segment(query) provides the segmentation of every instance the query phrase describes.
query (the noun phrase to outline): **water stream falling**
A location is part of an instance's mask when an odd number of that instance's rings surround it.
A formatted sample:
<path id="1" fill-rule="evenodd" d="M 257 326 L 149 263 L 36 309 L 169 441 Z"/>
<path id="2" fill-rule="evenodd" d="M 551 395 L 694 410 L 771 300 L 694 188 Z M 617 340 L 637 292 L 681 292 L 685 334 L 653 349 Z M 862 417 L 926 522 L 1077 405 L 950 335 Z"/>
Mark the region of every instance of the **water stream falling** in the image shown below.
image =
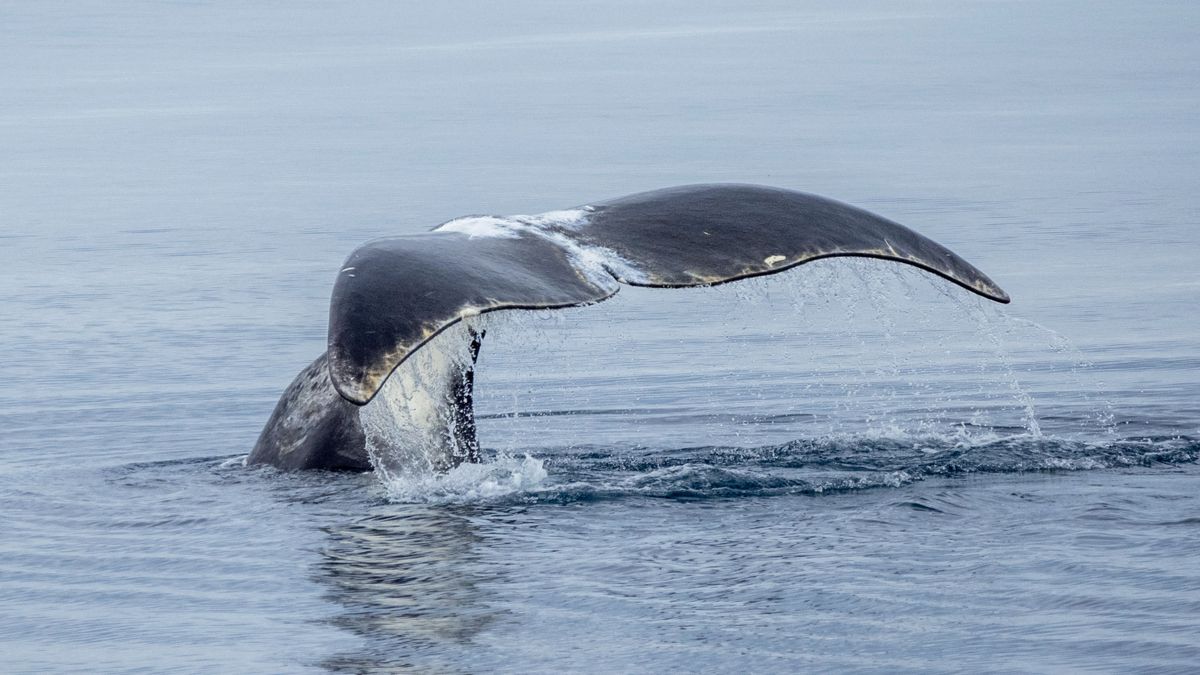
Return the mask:
<path id="1" fill-rule="evenodd" d="M 376 474 L 391 499 L 402 501 L 472 500 L 490 498 L 536 487 L 546 476 L 542 462 L 527 456 L 519 460 L 503 454 L 482 463 L 467 463 L 472 449 L 465 447 L 456 427 L 461 421 L 455 411 L 455 385 L 467 377 L 472 364 L 471 343 L 472 331 L 479 331 L 483 321 L 478 317 L 451 326 L 405 360 L 387 380 L 374 400 L 359 410 L 367 441 L 367 450 Z"/>
<path id="2" fill-rule="evenodd" d="M 463 447 L 455 428 L 458 423 L 455 413 L 454 387 L 457 381 L 465 377 L 471 366 L 469 329 L 464 321 L 444 331 L 404 361 L 385 382 L 376 398 L 360 410 L 360 417 L 367 435 L 368 453 L 377 472 L 386 483 L 403 475 L 444 471 L 469 455 L 469 450 Z"/>
<path id="3" fill-rule="evenodd" d="M 644 490 L 651 485 L 695 483 L 697 471 L 710 486 L 729 481 L 818 490 L 897 484 L 950 471 L 1086 468 L 1116 462 L 1141 446 L 1095 447 L 1096 439 L 1113 438 L 1112 415 L 1082 354 L 1062 336 L 913 269 L 866 260 L 839 259 L 816 262 L 789 273 L 710 288 L 665 291 L 628 288 L 602 307 L 490 313 L 453 326 L 405 361 L 361 414 L 376 475 L 393 501 L 452 502 L 561 494 L 563 479 L 588 494 Z M 471 362 L 469 332 L 487 331 L 476 376 L 483 462 L 458 464 L 467 453 L 455 441 L 452 387 Z M 638 473 L 621 476 L 601 471 L 591 483 L 572 474 L 589 469 L 576 459 L 589 453 L 622 458 L 624 468 L 646 465 L 643 455 L 683 456 L 693 459 L 666 476 Z M 639 351 L 639 339 L 651 327 L 673 326 L 689 348 L 689 359 L 675 362 Z M 674 445 L 645 445 L 682 419 L 694 432 Z M 753 477 L 724 475 L 727 458 L 763 460 Z M 1065 373 L 1076 396 L 1055 389 L 1053 410 L 1039 409 L 1038 394 L 1048 382 L 1062 388 Z M 658 303 L 658 313 L 646 315 L 641 293 L 677 293 L 678 305 Z M 821 476 L 796 477 L 788 467 L 820 468 Z M 848 476 L 840 467 L 876 467 L 876 473 Z M 691 451 L 705 447 L 721 448 L 716 456 Z"/>

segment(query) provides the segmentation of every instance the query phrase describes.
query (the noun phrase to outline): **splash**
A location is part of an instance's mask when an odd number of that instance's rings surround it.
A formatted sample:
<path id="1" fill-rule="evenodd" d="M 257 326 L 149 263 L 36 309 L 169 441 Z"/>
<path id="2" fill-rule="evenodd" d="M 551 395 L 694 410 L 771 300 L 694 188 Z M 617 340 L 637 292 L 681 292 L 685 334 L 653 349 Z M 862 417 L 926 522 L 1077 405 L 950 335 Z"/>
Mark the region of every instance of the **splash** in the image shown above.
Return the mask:
<path id="1" fill-rule="evenodd" d="M 468 375 L 472 362 L 470 347 L 471 333 L 480 331 L 487 321 L 474 320 L 455 325 L 435 338 L 401 365 L 386 382 L 374 400 L 359 411 L 366 437 L 368 454 L 376 475 L 391 501 L 399 502 L 448 503 L 484 501 L 537 488 L 548 476 L 542 461 L 526 455 L 521 458 L 503 454 L 483 463 L 465 463 L 472 450 L 464 446 L 456 425 L 461 422 L 455 412 L 454 387 Z"/>
<path id="2" fill-rule="evenodd" d="M 390 501 L 404 503 L 450 504 L 488 502 L 539 491 L 549 475 L 542 460 L 526 455 L 519 458 L 508 455 L 500 455 L 495 458 L 481 463 L 463 463 L 445 472 L 413 471 L 397 473 L 380 474 L 381 482 Z"/>
<path id="3" fill-rule="evenodd" d="M 1113 412 L 1096 369 L 1067 337 L 975 296 L 964 294 L 947 282 L 904 267 L 849 260 L 815 263 L 808 280 L 799 275 L 783 280 L 796 314 L 816 323 L 844 343 L 857 345 L 859 353 L 851 360 L 857 373 L 842 379 L 842 411 L 867 418 L 868 426 L 878 431 L 890 424 L 886 411 L 901 409 L 921 412 L 914 431 L 965 423 L 975 426 L 1015 427 L 1035 438 L 1045 435 L 1047 419 L 1057 435 L 1069 432 L 1062 423 L 1070 419 L 1075 435 L 1113 437 Z M 867 405 L 881 407 L 884 417 L 865 409 Z M 965 386 L 973 381 L 979 389 L 971 393 Z M 946 311 L 946 300 L 958 311 Z"/>
<path id="4" fill-rule="evenodd" d="M 1200 440 L 1190 438 L 1116 439 L 1098 444 L 1025 434 L 1006 435 L 988 431 L 951 434 L 837 435 L 758 447 L 708 446 L 668 450 L 595 449 L 583 455 L 566 451 L 555 460 L 555 481 L 511 497 L 523 502 L 569 503 L 583 501 L 642 499 L 697 500 L 831 494 L 896 488 L 931 480 L 957 479 L 975 475 L 1055 474 L 1093 470 L 1183 466 L 1200 462 Z"/>
<path id="5" fill-rule="evenodd" d="M 627 455 L 649 445 L 685 447 L 699 443 L 760 449 L 769 443 L 802 444 L 819 439 L 852 438 L 856 453 L 877 453 L 879 439 L 908 438 L 916 452 L 1008 452 L 1018 445 L 1034 453 L 1112 438 L 1112 414 L 1102 396 L 1088 393 L 1089 363 L 1066 338 L 914 270 L 863 260 L 817 261 L 788 275 L 750 279 L 721 287 L 677 290 L 666 304 L 646 306 L 654 290 L 630 289 L 601 309 L 491 313 L 446 331 L 407 361 L 361 413 L 373 465 L 390 498 L 407 502 L 454 502 L 562 492 L 561 481 L 580 481 L 563 472 L 562 455 L 582 443 L 600 442 Z M 465 450 L 456 446 L 450 387 L 469 362 L 467 330 L 488 331 L 480 394 L 481 435 L 498 457 L 483 464 L 458 465 Z M 835 476 L 826 487 L 837 489 L 906 482 L 925 474 L 926 466 L 903 465 L 871 476 Z M 1086 453 L 1054 451 L 1039 461 L 1012 458 L 1012 469 L 1088 468 L 1121 463 L 1094 460 Z M 628 490 L 631 486 L 607 484 L 582 488 L 586 491 Z M 706 321 L 697 322 L 688 301 L 704 308 Z M 525 454 L 531 452 L 549 459 L 547 465 Z"/>
<path id="6" fill-rule="evenodd" d="M 360 409 L 359 413 L 366 437 L 368 453 L 376 473 L 385 484 L 404 479 L 409 476 L 445 471 L 469 456 L 471 450 L 465 447 L 456 427 L 459 423 L 454 396 L 455 386 L 468 376 L 472 361 L 470 349 L 472 324 L 460 322 L 436 337 L 400 365 L 386 381 L 375 399 Z"/>

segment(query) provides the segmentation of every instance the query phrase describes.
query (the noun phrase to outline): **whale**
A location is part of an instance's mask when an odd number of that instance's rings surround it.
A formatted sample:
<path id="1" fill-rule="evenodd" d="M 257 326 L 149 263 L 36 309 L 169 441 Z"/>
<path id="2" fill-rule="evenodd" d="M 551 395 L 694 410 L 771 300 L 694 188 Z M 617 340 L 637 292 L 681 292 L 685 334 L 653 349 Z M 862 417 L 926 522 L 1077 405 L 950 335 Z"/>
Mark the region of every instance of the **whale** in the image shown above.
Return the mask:
<path id="1" fill-rule="evenodd" d="M 993 302 L 1010 303 L 1010 296 L 985 274 L 942 245 L 888 218 L 829 198 L 783 188 L 738 184 L 701 184 L 661 189 L 534 215 L 461 217 L 421 233 L 370 240 L 352 252 L 336 275 L 329 308 L 327 349 L 288 384 L 245 462 L 286 470 L 371 471 L 370 435 L 362 413 L 386 386 L 404 387 L 413 411 L 402 410 L 411 439 L 392 439 L 421 445 L 429 470 L 441 471 L 481 459 L 473 407 L 474 370 L 486 332 L 473 326 L 476 317 L 496 311 L 556 309 L 597 304 L 615 295 L 623 285 L 664 288 L 712 286 L 785 271 L 821 259 L 840 257 L 872 258 L 913 266 Z M 462 348 L 448 350 L 429 347 L 440 340 L 450 340 Z"/>

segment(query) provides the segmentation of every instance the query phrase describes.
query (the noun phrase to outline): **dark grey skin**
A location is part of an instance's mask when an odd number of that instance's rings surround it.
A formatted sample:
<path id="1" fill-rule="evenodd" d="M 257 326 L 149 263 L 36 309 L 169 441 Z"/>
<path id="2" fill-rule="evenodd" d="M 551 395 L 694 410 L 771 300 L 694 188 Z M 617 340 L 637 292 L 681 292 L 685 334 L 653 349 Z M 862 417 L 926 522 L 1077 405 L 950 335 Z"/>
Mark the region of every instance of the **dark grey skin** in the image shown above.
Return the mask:
<path id="1" fill-rule="evenodd" d="M 675 187 L 632 195 L 595 206 L 588 225 L 579 229 L 578 239 L 590 244 L 603 246 L 622 256 L 650 278 L 644 281 L 618 278 L 624 284 L 671 288 L 713 285 L 766 274 L 772 274 L 818 259 L 843 256 L 879 258 L 914 265 L 996 302 L 1009 303 L 1009 296 L 987 276 L 948 249 L 902 225 L 859 208 L 819 196 L 784 189 L 747 185 L 699 185 Z M 773 254 L 785 259 L 769 265 L 764 261 Z"/>
<path id="2" fill-rule="evenodd" d="M 620 284 L 656 287 L 681 287 L 714 285 L 782 271 L 818 259 L 843 256 L 878 258 L 916 266 L 995 302 L 1009 303 L 1008 295 L 980 271 L 938 243 L 888 219 L 830 199 L 789 190 L 749 185 L 695 185 L 651 191 L 579 208 L 575 221 L 513 218 L 501 235 L 476 236 L 451 221 L 428 233 L 375 240 L 360 247 L 347 260 L 335 283 L 330 311 L 328 351 L 306 368 L 286 390 L 247 461 L 251 464 L 270 464 L 283 469 L 371 469 L 358 410 L 373 399 L 392 372 L 425 343 L 465 318 L 502 309 L 549 309 L 598 303 L 617 293 Z M 471 367 L 445 376 L 456 378 L 452 399 L 456 445 L 469 451 L 451 462 L 478 460 L 472 404 L 473 366 L 483 336 L 472 334 Z M 599 251 L 603 268 L 584 262 Z"/>
<path id="3" fill-rule="evenodd" d="M 247 464 L 269 464 L 284 470 L 319 468 L 328 470 L 367 471 L 373 469 L 366 451 L 366 437 L 359 419 L 359 407 L 342 398 L 333 387 L 329 377 L 327 353 L 323 354 L 299 373 L 281 397 L 247 460 Z"/>
<path id="4" fill-rule="evenodd" d="M 457 232 L 432 232 L 367 242 L 348 257 L 333 289 L 329 321 L 329 361 L 333 386 L 348 400 L 363 406 L 373 398 L 389 375 L 408 355 L 474 310 L 562 308 L 601 301 L 616 292 L 616 282 L 606 289 L 582 275 L 570 259 L 567 250 L 536 234 L 526 232 L 515 238 L 470 237 Z"/>

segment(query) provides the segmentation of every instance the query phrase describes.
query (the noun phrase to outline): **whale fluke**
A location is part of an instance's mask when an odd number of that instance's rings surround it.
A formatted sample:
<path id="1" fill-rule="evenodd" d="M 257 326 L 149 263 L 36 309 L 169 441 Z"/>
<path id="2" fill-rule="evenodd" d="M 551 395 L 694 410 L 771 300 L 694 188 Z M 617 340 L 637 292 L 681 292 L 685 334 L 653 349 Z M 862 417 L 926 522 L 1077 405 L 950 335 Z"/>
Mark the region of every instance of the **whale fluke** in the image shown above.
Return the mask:
<path id="1" fill-rule="evenodd" d="M 346 261 L 334 285 L 329 318 L 329 365 L 334 387 L 346 400 L 362 406 L 372 399 L 392 371 L 416 349 L 459 320 L 498 309 L 542 309 L 561 308 L 601 301 L 617 291 L 612 279 L 590 278 L 571 260 L 569 250 L 531 232 L 515 232 L 510 236 L 474 236 L 460 232 L 444 231 L 370 241 L 353 252 Z"/>
<path id="2" fill-rule="evenodd" d="M 884 259 L 916 266 L 991 300 L 1007 304 L 1009 296 L 987 276 L 943 246 L 891 220 L 830 199 L 784 189 L 747 185 L 695 185 L 664 189 L 533 216 L 473 216 L 449 221 L 425 233 L 374 240 L 352 252 L 337 277 L 330 304 L 328 350 L 289 385 L 248 461 L 286 468 L 362 468 L 369 464 L 358 407 L 371 402 L 395 369 L 434 338 L 464 319 L 502 309 L 549 309 L 598 303 L 617 293 L 620 284 L 656 287 L 680 287 L 714 285 L 782 271 L 822 258 L 850 256 Z M 422 438 L 446 445 L 448 459 L 431 464 L 443 467 L 478 456 L 471 405 L 473 364 L 482 336 L 469 329 L 470 358 L 430 360 L 441 364 L 432 378 L 444 390 L 432 399 L 449 406 L 448 415 L 423 415 Z"/>
<path id="3" fill-rule="evenodd" d="M 613 270 L 620 282 L 639 286 L 678 287 L 713 285 L 781 271 L 822 258 L 845 256 L 878 258 L 909 264 L 933 273 L 991 300 L 1007 304 L 1011 299 L 990 278 L 946 248 L 904 226 L 864 210 L 820 196 L 783 189 L 750 185 L 692 185 L 635 194 L 592 207 L 586 224 L 578 228 L 578 238 L 585 243 L 609 249 L 639 270 L 641 278 L 622 278 L 618 270 Z"/>
<path id="4" fill-rule="evenodd" d="M 428 233 L 377 240 L 363 245 L 348 258 L 336 282 L 331 303 L 329 329 L 330 369 L 334 388 L 349 401 L 362 406 L 372 399 L 390 373 L 424 342 L 461 319 L 495 310 L 558 308 L 599 302 L 617 292 L 616 282 L 640 286 L 673 287 L 712 285 L 781 271 L 821 258 L 844 256 L 881 258 L 917 266 L 997 302 L 1009 302 L 1008 296 L 984 274 L 941 245 L 901 225 L 858 208 L 821 197 L 783 189 L 743 185 L 695 185 L 646 192 L 611 201 L 537 216 L 471 217 L 451 221 Z"/>

